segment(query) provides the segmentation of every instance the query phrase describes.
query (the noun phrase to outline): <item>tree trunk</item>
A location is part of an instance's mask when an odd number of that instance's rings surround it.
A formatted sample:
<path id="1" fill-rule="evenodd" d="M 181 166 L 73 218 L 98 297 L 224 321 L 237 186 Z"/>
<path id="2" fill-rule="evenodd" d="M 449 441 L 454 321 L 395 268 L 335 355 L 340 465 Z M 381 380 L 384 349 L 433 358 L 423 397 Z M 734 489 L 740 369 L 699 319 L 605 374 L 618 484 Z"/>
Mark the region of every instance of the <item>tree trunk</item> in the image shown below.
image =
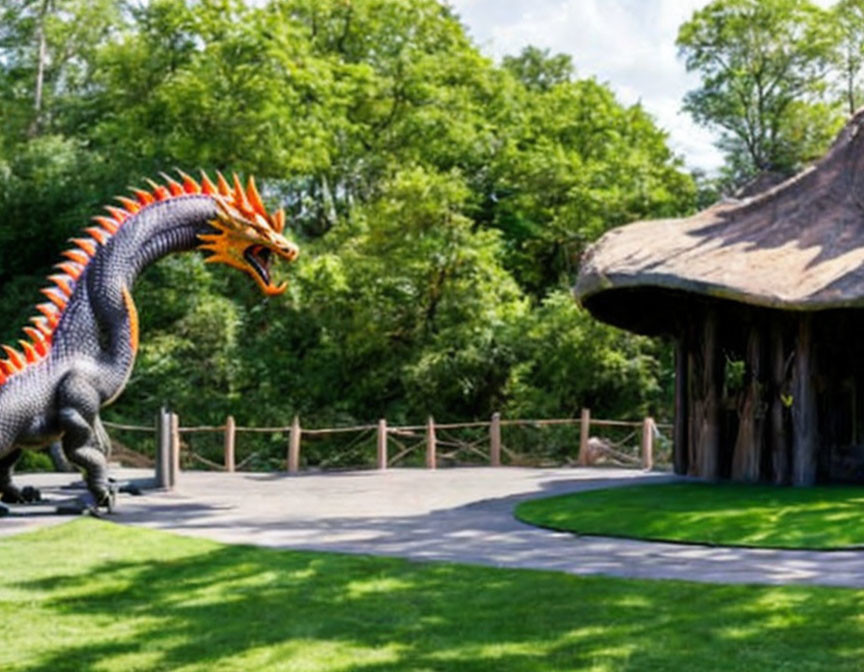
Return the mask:
<path id="1" fill-rule="evenodd" d="M 683 475 L 688 472 L 689 445 L 687 428 L 688 424 L 688 366 L 687 337 L 686 333 L 680 336 L 676 342 L 675 404 L 674 427 L 674 470 L 676 474 Z"/>
<path id="2" fill-rule="evenodd" d="M 731 475 L 733 481 L 755 482 L 759 480 L 762 457 L 763 432 L 762 365 L 761 359 L 762 341 L 758 325 L 752 325 L 749 332 L 746 351 L 746 379 L 739 406 L 739 422 L 738 433 L 734 449 Z"/>
<path id="3" fill-rule="evenodd" d="M 782 326 L 775 321 L 772 325 L 770 346 L 771 358 L 770 447 L 772 459 L 773 482 L 778 485 L 784 485 L 790 482 L 788 438 L 785 419 L 786 407 L 784 400 L 786 377 L 786 353 L 784 345 L 783 330 Z"/>
<path id="4" fill-rule="evenodd" d="M 816 479 L 818 431 L 816 398 L 814 386 L 813 363 L 812 320 L 811 315 L 802 315 L 799 319 L 797 340 L 795 354 L 795 366 L 792 407 L 793 429 L 792 480 L 794 485 L 813 485 Z"/>
<path id="5" fill-rule="evenodd" d="M 43 100 L 43 92 L 45 72 L 45 68 L 47 57 L 47 45 L 45 31 L 45 23 L 46 17 L 51 6 L 51 0 L 43 0 L 38 20 L 39 24 L 37 30 L 37 69 L 34 90 L 34 115 L 28 130 L 28 137 L 33 138 L 39 133 Z"/>
<path id="6" fill-rule="evenodd" d="M 690 377 L 690 431 L 691 449 L 688 474 L 708 479 L 715 480 L 719 475 L 720 401 L 720 378 L 718 374 L 719 364 L 717 341 L 717 323 L 716 312 L 709 308 L 704 317 L 702 328 L 696 330 L 699 336 L 691 346 L 689 359 Z"/>

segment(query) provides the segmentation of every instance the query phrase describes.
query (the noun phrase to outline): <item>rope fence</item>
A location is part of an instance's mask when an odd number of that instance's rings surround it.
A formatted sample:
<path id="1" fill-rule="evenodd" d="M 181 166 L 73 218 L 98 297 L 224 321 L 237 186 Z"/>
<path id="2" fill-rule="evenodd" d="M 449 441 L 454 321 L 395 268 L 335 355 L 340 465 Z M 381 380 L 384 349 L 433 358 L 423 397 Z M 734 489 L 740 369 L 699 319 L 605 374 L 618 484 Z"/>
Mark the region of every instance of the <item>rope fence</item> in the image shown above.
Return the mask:
<path id="1" fill-rule="evenodd" d="M 547 467 L 565 465 L 577 466 L 610 465 L 648 470 L 671 464 L 672 444 L 666 433 L 673 425 L 657 423 L 650 416 L 640 421 L 593 419 L 589 409 L 582 409 L 579 418 L 537 419 L 504 419 L 496 412 L 489 421 L 438 423 L 430 416 L 424 425 L 389 425 L 384 418 L 373 424 L 328 428 L 305 428 L 297 416 L 289 426 L 241 427 L 229 415 L 224 425 L 181 426 L 177 415 L 162 409 L 154 426 L 104 422 L 107 428 L 123 433 L 150 433 L 156 446 L 157 473 L 162 463 L 165 481 L 175 482 L 180 469 L 201 468 L 231 472 L 252 468 L 259 471 L 285 470 L 293 475 L 305 469 L 326 470 L 361 468 L 384 470 L 395 466 L 435 468 L 441 466 L 470 465 Z M 267 434 L 276 450 L 265 449 L 238 456 L 238 434 Z"/>

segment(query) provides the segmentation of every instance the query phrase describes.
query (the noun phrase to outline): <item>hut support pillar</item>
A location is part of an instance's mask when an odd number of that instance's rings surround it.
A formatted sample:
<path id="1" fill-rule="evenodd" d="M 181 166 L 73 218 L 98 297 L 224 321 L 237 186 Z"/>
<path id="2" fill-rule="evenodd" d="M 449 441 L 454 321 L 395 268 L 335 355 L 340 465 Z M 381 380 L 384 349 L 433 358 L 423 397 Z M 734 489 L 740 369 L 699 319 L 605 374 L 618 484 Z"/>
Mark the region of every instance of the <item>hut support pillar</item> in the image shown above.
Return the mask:
<path id="1" fill-rule="evenodd" d="M 697 330 L 698 337 L 689 349 L 690 386 L 690 436 L 691 448 L 688 469 L 690 475 L 715 480 L 719 477 L 720 401 L 720 389 L 722 382 L 717 337 L 717 316 L 714 308 L 709 308 L 706 312 L 701 330 Z"/>
<path id="2" fill-rule="evenodd" d="M 673 449 L 674 472 L 682 476 L 688 473 L 688 454 L 689 450 L 688 441 L 688 397 L 687 392 L 689 388 L 688 373 L 688 356 L 686 335 L 681 335 L 676 342 L 675 369 L 675 403 Z"/>
<path id="3" fill-rule="evenodd" d="M 814 388 L 813 359 L 812 319 L 810 315 L 801 315 L 798 324 L 798 337 L 796 342 L 792 406 L 793 438 L 792 463 L 792 485 L 813 485 L 816 480 L 818 433 L 817 418 L 816 392 Z"/>
<path id="4" fill-rule="evenodd" d="M 755 324 L 750 327 L 747 341 L 745 358 L 746 366 L 745 388 L 742 393 L 739 405 L 739 427 L 733 454 L 731 478 L 736 481 L 755 482 L 759 481 L 763 447 L 762 357 L 762 341 L 759 325 Z"/>
<path id="5" fill-rule="evenodd" d="M 778 485 L 787 485 L 790 481 L 789 454 L 785 417 L 786 409 L 783 398 L 786 381 L 786 353 L 782 326 L 775 321 L 772 325 L 770 335 L 771 377 L 769 429 L 773 482 Z"/>

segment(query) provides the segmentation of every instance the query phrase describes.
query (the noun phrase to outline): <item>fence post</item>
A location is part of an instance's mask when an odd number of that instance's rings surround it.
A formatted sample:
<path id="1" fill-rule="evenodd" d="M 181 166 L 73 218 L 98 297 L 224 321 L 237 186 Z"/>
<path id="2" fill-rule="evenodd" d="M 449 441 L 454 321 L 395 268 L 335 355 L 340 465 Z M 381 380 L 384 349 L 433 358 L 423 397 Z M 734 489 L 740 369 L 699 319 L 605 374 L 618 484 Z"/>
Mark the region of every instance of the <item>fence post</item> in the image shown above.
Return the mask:
<path id="1" fill-rule="evenodd" d="M 289 448 L 287 460 L 287 468 L 289 473 L 294 474 L 299 472 L 300 447 L 301 443 L 301 429 L 299 415 L 295 415 L 291 427 L 289 441 Z"/>
<path id="2" fill-rule="evenodd" d="M 427 420 L 426 437 L 427 448 L 426 453 L 426 465 L 427 469 L 436 469 L 437 463 L 437 443 L 436 438 L 434 418 L 430 415 Z"/>
<path id="3" fill-rule="evenodd" d="M 646 417 L 643 421 L 642 430 L 641 453 L 643 470 L 648 471 L 653 470 L 653 436 L 654 422 L 652 417 Z"/>
<path id="4" fill-rule="evenodd" d="M 501 420 L 500 413 L 496 412 L 492 415 L 490 427 L 490 466 L 497 467 L 501 466 Z"/>
<path id="5" fill-rule="evenodd" d="M 155 472 L 157 487 L 161 489 L 170 490 L 172 486 L 171 479 L 171 466 L 172 462 L 171 451 L 171 436 L 170 415 L 165 407 L 162 407 L 157 414 L 156 419 L 156 438 L 157 442 L 155 466 Z"/>
<path id="6" fill-rule="evenodd" d="M 380 419 L 378 423 L 377 438 L 377 468 L 380 470 L 386 470 L 388 465 L 387 446 L 387 423 L 386 419 Z"/>
<path id="7" fill-rule="evenodd" d="M 177 486 L 180 470 L 180 445 L 179 416 L 175 413 L 170 413 L 170 448 L 171 454 L 170 485 L 172 489 Z"/>
<path id="8" fill-rule="evenodd" d="M 590 428 L 590 409 L 584 408 L 581 409 L 580 422 L 580 439 L 578 461 L 579 466 L 588 466 L 588 444 Z"/>
<path id="9" fill-rule="evenodd" d="M 224 463 L 226 471 L 230 473 L 235 471 L 235 447 L 236 425 L 233 416 L 229 415 L 226 420 L 224 440 Z"/>

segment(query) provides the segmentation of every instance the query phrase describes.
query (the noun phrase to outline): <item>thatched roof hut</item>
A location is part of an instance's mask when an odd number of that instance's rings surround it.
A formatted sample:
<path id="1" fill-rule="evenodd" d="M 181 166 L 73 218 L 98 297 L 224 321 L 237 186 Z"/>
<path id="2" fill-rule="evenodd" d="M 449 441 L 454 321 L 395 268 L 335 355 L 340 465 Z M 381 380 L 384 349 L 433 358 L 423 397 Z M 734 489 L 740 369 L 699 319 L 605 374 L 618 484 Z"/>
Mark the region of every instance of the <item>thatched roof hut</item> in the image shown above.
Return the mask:
<path id="1" fill-rule="evenodd" d="M 638 222 L 608 232 L 587 252 L 574 293 L 597 318 L 637 332 L 671 337 L 677 342 L 675 459 L 677 472 L 712 478 L 804 484 L 822 480 L 864 480 L 864 112 L 857 113 L 822 160 L 800 174 L 760 194 L 739 201 L 720 203 L 689 218 Z"/>

